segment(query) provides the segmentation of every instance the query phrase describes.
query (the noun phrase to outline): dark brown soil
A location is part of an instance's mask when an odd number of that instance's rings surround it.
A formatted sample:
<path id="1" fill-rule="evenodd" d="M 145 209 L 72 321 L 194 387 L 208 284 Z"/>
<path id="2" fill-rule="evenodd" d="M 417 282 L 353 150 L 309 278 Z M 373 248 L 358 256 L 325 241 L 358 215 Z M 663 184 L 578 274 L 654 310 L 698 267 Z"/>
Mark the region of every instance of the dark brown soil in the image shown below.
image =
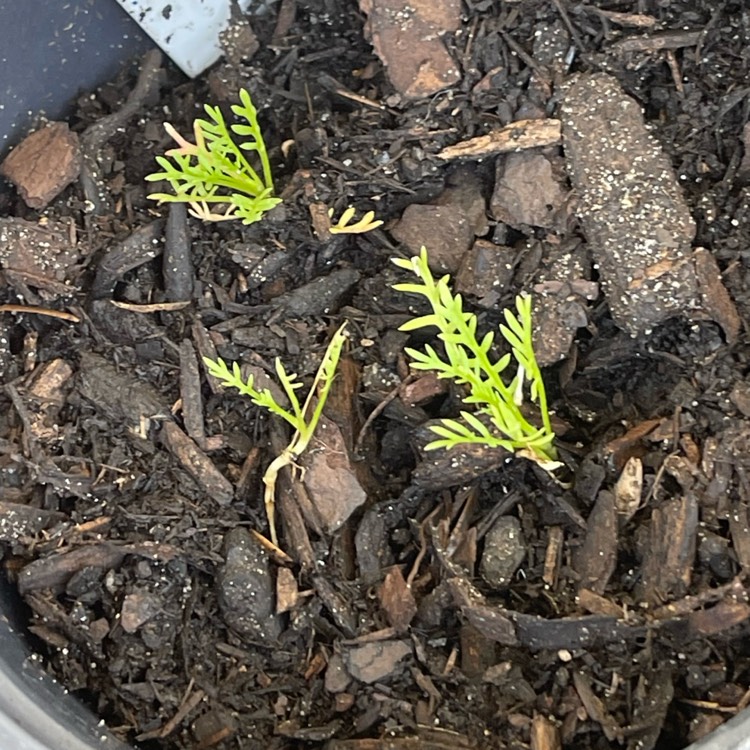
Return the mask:
<path id="1" fill-rule="evenodd" d="M 251 24 L 259 41 L 193 82 L 151 56 L 93 95 L 82 97 L 69 129 L 80 136 L 81 176 L 44 210 L 32 210 L 7 183 L 0 194 L 0 409 L 0 534 L 4 567 L 28 604 L 29 635 L 57 679 L 96 709 L 118 736 L 147 748 L 328 748 L 334 750 L 485 748 L 681 748 L 750 704 L 749 385 L 750 349 L 744 323 L 750 311 L 750 131 L 750 18 L 743 2 L 570 2 L 466 2 L 459 30 L 443 37 L 461 80 L 433 95 L 415 99 L 399 94 L 367 39 L 364 13 L 346 0 L 285 1 Z M 459 391 L 409 371 L 404 346 L 434 341 L 427 330 L 409 337 L 397 328 L 414 313 L 414 301 L 390 287 L 406 275 L 388 261 L 425 244 L 439 269 L 451 272 L 486 332 L 522 289 L 534 294 L 538 341 L 564 465 L 553 478 L 529 461 L 488 449 L 423 453 L 428 419 L 458 414 Z M 163 119 L 188 133 L 202 102 L 230 106 L 244 85 L 259 109 L 283 204 L 255 225 L 203 223 L 145 200 L 154 156 L 169 147 Z M 280 555 L 267 552 L 250 531 L 268 535 L 261 477 L 289 435 L 270 415 L 208 380 L 199 358 L 218 355 L 272 377 L 276 356 L 309 384 L 331 333 L 346 319 L 351 338 L 326 413 L 326 430 L 305 459 L 305 477 L 281 474 L 277 500 Z M 385 226 L 362 235 L 328 235 L 327 208 L 339 216 L 348 205 L 375 212 Z M 470 139 L 493 132 L 537 141 L 481 154 Z M 446 159 L 443 150 L 460 143 L 470 157 Z"/>

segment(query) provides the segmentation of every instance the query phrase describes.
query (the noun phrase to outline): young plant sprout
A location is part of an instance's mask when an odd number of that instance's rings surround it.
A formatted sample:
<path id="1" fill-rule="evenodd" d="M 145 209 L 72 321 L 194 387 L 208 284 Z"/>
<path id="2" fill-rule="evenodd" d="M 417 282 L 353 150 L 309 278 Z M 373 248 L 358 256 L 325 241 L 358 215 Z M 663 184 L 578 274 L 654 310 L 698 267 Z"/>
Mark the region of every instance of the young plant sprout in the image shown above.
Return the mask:
<path id="1" fill-rule="evenodd" d="M 338 221 L 333 224 L 329 230 L 331 234 L 357 234 L 369 232 L 384 224 L 382 220 L 375 220 L 375 215 L 374 211 L 367 211 L 360 220 L 354 223 L 350 223 L 355 214 L 355 208 L 350 206 L 344 212 Z M 333 209 L 330 209 L 328 213 L 329 217 L 333 217 Z"/>
<path id="2" fill-rule="evenodd" d="M 272 544 L 278 546 L 275 522 L 275 487 L 279 471 L 286 466 L 297 468 L 295 461 L 309 445 L 319 421 L 331 387 L 346 337 L 344 323 L 336 332 L 327 347 L 310 389 L 303 403 L 298 399 L 296 391 L 303 386 L 294 373 L 288 373 L 278 357 L 275 363 L 275 368 L 278 379 L 290 403 L 289 410 L 278 404 L 268 389 L 259 390 L 255 388 L 252 374 L 244 382 L 239 365 L 235 362 L 231 368 L 221 359 L 214 360 L 203 358 L 209 374 L 215 377 L 225 386 L 235 388 L 241 393 L 250 397 L 251 401 L 283 419 L 293 427 L 294 431 L 289 444 L 270 464 L 264 474 L 263 479 L 265 487 L 264 500 Z"/>
<path id="3" fill-rule="evenodd" d="M 170 123 L 164 123 L 165 130 L 179 145 L 155 158 L 162 171 L 145 176 L 147 181 L 167 180 L 175 193 L 154 193 L 147 197 L 158 202 L 184 202 L 190 204 L 190 214 L 205 221 L 242 220 L 244 224 L 253 224 L 282 200 L 272 195 L 274 189 L 269 160 L 265 144 L 257 119 L 257 112 L 247 91 L 243 89 L 239 93 L 241 104 L 232 106 L 232 111 L 248 124 L 234 124 L 228 127 L 219 108 L 207 104 L 203 106 L 210 119 L 195 119 L 194 124 L 195 143 L 191 143 L 178 133 Z M 253 167 L 250 156 L 254 152 L 260 171 Z M 212 208 L 216 204 L 222 207 L 218 210 Z M 235 139 L 233 134 L 247 140 Z"/>
<path id="4" fill-rule="evenodd" d="M 490 331 L 479 340 L 477 336 L 477 318 L 473 313 L 464 311 L 461 296 L 450 291 L 448 274 L 436 280 L 429 269 L 427 249 L 422 247 L 420 254 L 409 259 L 392 258 L 394 264 L 415 273 L 419 283 L 402 283 L 394 285 L 395 290 L 423 295 L 432 306 L 432 313 L 407 321 L 399 330 L 410 331 L 426 327 L 437 327 L 445 355 L 441 355 L 432 347 L 426 344 L 423 351 L 407 348 L 414 369 L 435 370 L 440 378 L 449 378 L 467 388 L 468 394 L 463 399 L 463 403 L 474 405 L 475 411 L 461 411 L 461 420 L 445 419 L 430 428 L 440 438 L 428 444 L 425 449 L 450 448 L 461 444 L 472 443 L 503 448 L 536 461 L 549 470 L 556 468 L 556 453 L 544 385 L 532 345 L 531 299 L 527 294 L 516 297 L 516 313 L 504 310 L 505 324 L 500 326 L 501 333 L 513 351 L 494 361 L 489 358 L 495 335 Z M 531 401 L 537 404 L 542 424 L 540 428 L 528 419 L 522 408 L 526 381 Z M 508 384 L 502 378 L 502 374 L 514 359 L 517 373 Z"/>

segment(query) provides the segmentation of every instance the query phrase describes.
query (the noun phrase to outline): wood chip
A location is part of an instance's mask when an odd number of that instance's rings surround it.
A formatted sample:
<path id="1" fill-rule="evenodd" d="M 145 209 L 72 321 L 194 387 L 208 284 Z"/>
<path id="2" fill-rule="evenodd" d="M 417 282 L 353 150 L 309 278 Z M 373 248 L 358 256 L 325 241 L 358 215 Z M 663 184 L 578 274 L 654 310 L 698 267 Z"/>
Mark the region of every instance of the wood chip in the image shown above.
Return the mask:
<path id="1" fill-rule="evenodd" d="M 387 69 L 390 80 L 396 90 L 405 98 L 416 98 L 427 97 L 455 84 L 460 80 L 459 68 L 447 50 L 441 38 L 444 34 L 457 31 L 461 24 L 461 3 L 457 0 L 435 0 L 425 3 L 416 3 L 405 12 L 402 0 L 360 0 L 360 8 L 368 16 L 365 32 L 371 39 L 374 50 Z"/>
<path id="2" fill-rule="evenodd" d="M 387 570 L 384 580 L 378 591 L 378 596 L 381 605 L 392 627 L 398 632 L 405 632 L 417 612 L 417 605 L 410 587 L 406 582 L 400 566 L 393 566 Z"/>
<path id="3" fill-rule="evenodd" d="M 592 719 L 600 724 L 606 738 L 611 742 L 617 740 L 621 745 L 623 741 L 623 731 L 615 719 L 608 711 L 604 702 L 595 695 L 592 689 L 590 679 L 579 672 L 573 672 L 573 680 L 575 688 L 588 714 Z"/>
<path id="4" fill-rule="evenodd" d="M 729 527 L 733 545 L 739 562 L 745 572 L 750 574 L 750 517 L 747 502 L 737 502 L 733 507 L 729 515 Z"/>
<path id="5" fill-rule="evenodd" d="M 367 494 L 359 482 L 356 471 L 352 465 L 341 430 L 336 423 L 323 416 L 319 422 L 311 448 L 301 456 L 299 462 L 304 468 L 303 484 L 305 489 L 325 532 L 330 534 L 338 530 L 367 499 Z"/>
<path id="6" fill-rule="evenodd" d="M 643 488 L 643 465 L 641 459 L 636 457 L 630 457 L 626 463 L 614 487 L 615 506 L 618 514 L 623 521 L 630 520 L 640 506 Z"/>
<path id="7" fill-rule="evenodd" d="M 65 122 L 51 122 L 45 127 L 30 134 L 7 156 L 0 167 L 0 173 L 14 183 L 26 204 L 31 208 L 40 209 L 45 207 L 66 187 L 78 178 L 81 167 L 81 153 L 78 135 L 70 130 Z"/>
<path id="8" fill-rule="evenodd" d="M 711 608 L 691 612 L 687 619 L 691 630 L 696 636 L 710 636 L 724 631 L 747 620 L 750 616 L 750 606 L 746 602 L 736 601 L 723 601 Z"/>
<path id="9" fill-rule="evenodd" d="M 574 567 L 579 576 L 579 587 L 590 589 L 596 593 L 603 593 L 615 568 L 617 557 L 617 518 L 615 508 L 614 496 L 609 491 L 600 491 L 595 504 L 587 520 L 587 530 L 583 545 L 574 554 Z"/>
<path id="10" fill-rule="evenodd" d="M 300 598 L 299 590 L 296 579 L 293 572 L 288 568 L 284 567 L 280 567 L 277 572 L 276 581 L 276 613 L 279 614 L 292 610 L 298 605 Z"/>
<path id="11" fill-rule="evenodd" d="M 532 719 L 530 743 L 531 750 L 562 750 L 562 745 L 559 730 L 556 724 L 545 716 L 538 714 Z"/>
<path id="12" fill-rule="evenodd" d="M 545 553 L 544 568 L 542 578 L 547 585 L 553 588 L 556 586 L 559 572 L 559 567 L 562 559 L 562 555 L 564 539 L 564 529 L 560 526 L 553 526 L 548 528 L 548 536 L 547 545 Z"/>
<path id="13" fill-rule="evenodd" d="M 477 159 L 496 154 L 513 152 L 525 149 L 560 145 L 562 140 L 561 121 L 554 119 L 534 119 L 530 120 L 520 120 L 502 128 L 491 132 L 445 148 L 437 154 L 438 157 L 447 160 L 459 158 L 468 158 Z"/>
<path id="14" fill-rule="evenodd" d="M 175 424 L 167 421 L 163 426 L 161 432 L 162 439 L 165 445 L 208 496 L 221 505 L 227 505 L 232 502 L 234 495 L 234 489 L 232 484 L 227 478 L 223 476 L 197 444 L 192 440 Z"/>
<path id="15" fill-rule="evenodd" d="M 696 497 L 690 494 L 682 498 L 675 498 L 654 509 L 652 513 L 647 546 L 644 552 L 642 584 L 639 597 L 652 606 L 659 605 L 671 599 L 683 596 L 690 584 L 696 548 L 696 538 L 698 523 L 698 510 Z"/>
<path id="16" fill-rule="evenodd" d="M 182 415 L 187 434 L 200 445 L 204 445 L 206 435 L 203 414 L 203 404 L 201 380 L 197 356 L 193 345 L 190 339 L 183 339 L 180 345 L 179 353 L 180 357 L 180 398 L 182 406 Z"/>
<path id="17" fill-rule="evenodd" d="M 580 607 L 584 610 L 593 614 L 603 615 L 620 619 L 624 619 L 625 613 L 623 608 L 605 597 L 590 590 L 591 589 L 582 588 L 578 590 L 577 599 Z"/>
<path id="18" fill-rule="evenodd" d="M 729 343 L 734 343 L 742 330 L 742 322 L 734 303 L 722 281 L 720 269 L 714 256 L 707 250 L 703 248 L 696 248 L 693 257 L 702 311 L 720 325 Z"/>
<path id="19" fill-rule="evenodd" d="M 75 288 L 66 283 L 68 272 L 78 260 L 78 251 L 72 239 L 69 226 L 61 222 L 48 221 L 43 225 L 17 218 L 0 218 L 0 266 L 4 269 L 6 277 L 12 282 L 17 278 L 29 285 L 40 289 L 52 296 L 68 295 L 75 292 Z"/>

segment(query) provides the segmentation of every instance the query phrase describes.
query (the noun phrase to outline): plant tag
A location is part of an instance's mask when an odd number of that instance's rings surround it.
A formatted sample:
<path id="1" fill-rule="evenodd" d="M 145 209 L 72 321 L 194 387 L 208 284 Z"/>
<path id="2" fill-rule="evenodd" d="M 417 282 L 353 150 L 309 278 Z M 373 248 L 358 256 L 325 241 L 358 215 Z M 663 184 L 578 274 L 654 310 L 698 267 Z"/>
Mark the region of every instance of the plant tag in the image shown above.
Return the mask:
<path id="1" fill-rule="evenodd" d="M 116 0 L 123 8 L 187 76 L 194 78 L 219 59 L 222 54 L 218 36 L 229 26 L 231 15 L 231 0 L 161 0 Z M 265 4 L 256 0 L 238 0 L 239 7 L 244 13 L 250 5 L 258 6 Z"/>

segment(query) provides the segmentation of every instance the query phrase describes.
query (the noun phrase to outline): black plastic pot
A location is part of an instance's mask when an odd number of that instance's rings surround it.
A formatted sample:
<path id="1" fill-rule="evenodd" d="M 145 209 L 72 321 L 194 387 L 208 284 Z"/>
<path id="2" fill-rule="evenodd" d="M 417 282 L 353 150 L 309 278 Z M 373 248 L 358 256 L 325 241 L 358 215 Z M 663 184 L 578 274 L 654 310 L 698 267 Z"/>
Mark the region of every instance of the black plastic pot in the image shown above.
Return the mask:
<path id="1" fill-rule="evenodd" d="M 2 50 L 3 74 L 0 92 L 0 154 L 19 139 L 41 112 L 50 119 L 63 116 L 76 95 L 107 81 L 129 60 L 153 45 L 114 0 L 83 0 L 67 3 L 60 2 L 28 3 L 17 0 L 0 0 L 0 46 Z M 27 621 L 25 607 L 11 586 L 0 578 L 0 750 L 130 750 L 127 746 L 113 737 L 94 714 L 43 672 L 23 630 Z M 750 750 L 750 713 L 750 709 L 720 727 L 689 750 Z"/>
<path id="2" fill-rule="evenodd" d="M 63 116 L 78 93 L 92 90 L 113 77 L 128 60 L 153 46 L 141 29 L 113 0 L 80 0 L 76 2 L 0 0 L 0 58 L 2 62 L 2 78 L 0 82 L 0 154 L 16 143 L 40 114 L 52 119 Z"/>

